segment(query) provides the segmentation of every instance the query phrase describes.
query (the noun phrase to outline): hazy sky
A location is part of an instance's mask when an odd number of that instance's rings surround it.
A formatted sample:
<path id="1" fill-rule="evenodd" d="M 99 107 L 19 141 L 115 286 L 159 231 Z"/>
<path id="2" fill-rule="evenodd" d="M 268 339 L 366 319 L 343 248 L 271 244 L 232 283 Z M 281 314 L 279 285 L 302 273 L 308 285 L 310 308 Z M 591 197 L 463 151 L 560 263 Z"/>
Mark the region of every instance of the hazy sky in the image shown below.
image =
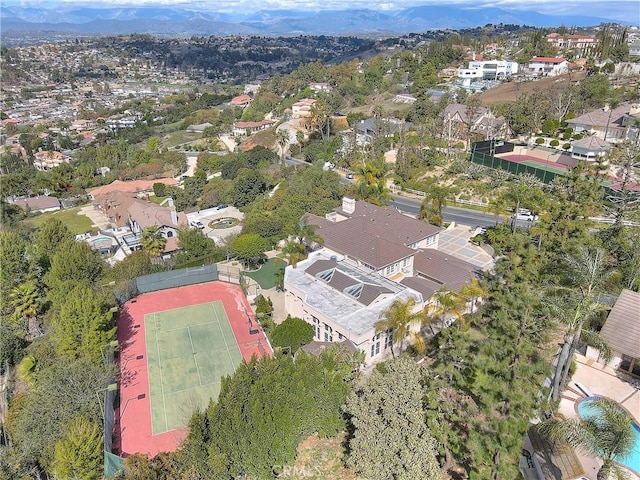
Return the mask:
<path id="1" fill-rule="evenodd" d="M 108 6 L 125 5 L 159 5 L 174 6 L 181 5 L 213 11 L 233 13 L 250 13 L 260 10 L 287 9 L 296 10 L 313 10 L 366 8 L 377 10 L 395 10 L 418 5 L 441 5 L 464 4 L 476 7 L 497 7 L 522 10 L 532 10 L 548 14 L 572 14 L 602 17 L 623 20 L 640 25 L 640 0 L 492 0 L 481 0 L 477 1 L 467 0 L 385 0 L 381 1 L 369 0 L 208 0 L 97 0 L 93 1 L 81 0 L 2 0 L 5 5 L 19 4 L 25 6 L 45 5 L 49 6 L 58 5 Z"/>

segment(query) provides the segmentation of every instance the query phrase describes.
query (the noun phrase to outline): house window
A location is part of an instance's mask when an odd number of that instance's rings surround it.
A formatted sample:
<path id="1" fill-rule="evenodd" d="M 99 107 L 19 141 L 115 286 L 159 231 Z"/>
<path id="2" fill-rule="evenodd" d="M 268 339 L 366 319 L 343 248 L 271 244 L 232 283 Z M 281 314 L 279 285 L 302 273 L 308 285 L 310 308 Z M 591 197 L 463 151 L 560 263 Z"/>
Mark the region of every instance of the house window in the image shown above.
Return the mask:
<path id="1" fill-rule="evenodd" d="M 372 339 L 371 351 L 371 355 L 369 356 L 373 357 L 379 354 L 380 350 L 380 343 L 381 333 L 377 333 Z"/>
<path id="2" fill-rule="evenodd" d="M 341 341 L 345 338 L 344 337 L 339 331 L 338 333 L 338 340 Z"/>
<path id="3" fill-rule="evenodd" d="M 634 376 L 640 377 L 640 359 L 629 356 L 623 354 L 621 363 L 619 364 L 618 369 Z"/>
<path id="4" fill-rule="evenodd" d="M 410 258 L 404 258 L 402 262 L 402 267 L 405 268 L 409 266 L 410 262 Z"/>
<path id="5" fill-rule="evenodd" d="M 385 275 L 390 275 L 394 272 L 395 268 L 394 269 L 395 265 L 390 265 L 385 268 Z"/>
<path id="6" fill-rule="evenodd" d="M 392 347 L 393 341 L 393 334 L 391 330 L 387 330 L 386 336 L 385 339 L 384 348 L 385 350 Z"/>
<path id="7" fill-rule="evenodd" d="M 333 332 L 331 327 L 325 323 L 324 326 L 324 341 L 327 342 L 332 342 L 333 340 Z"/>
<path id="8" fill-rule="evenodd" d="M 320 339 L 320 324 L 319 319 L 314 316 L 312 316 L 313 325 L 314 329 L 314 336 L 316 339 Z"/>
<path id="9" fill-rule="evenodd" d="M 174 233 L 173 235 L 173 231 L 169 230 L 168 232 L 167 230 L 167 238 L 169 238 L 173 237 Z"/>
<path id="10" fill-rule="evenodd" d="M 426 245 L 431 245 L 435 243 L 436 239 L 436 237 L 435 236 L 431 236 L 426 239 Z"/>

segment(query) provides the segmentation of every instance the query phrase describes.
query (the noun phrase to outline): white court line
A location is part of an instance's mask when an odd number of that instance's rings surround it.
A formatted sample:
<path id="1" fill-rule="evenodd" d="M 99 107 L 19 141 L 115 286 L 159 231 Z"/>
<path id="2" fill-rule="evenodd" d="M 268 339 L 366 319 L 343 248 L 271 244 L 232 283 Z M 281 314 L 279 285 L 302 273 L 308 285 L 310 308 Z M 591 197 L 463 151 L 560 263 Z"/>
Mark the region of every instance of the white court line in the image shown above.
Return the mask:
<path id="1" fill-rule="evenodd" d="M 209 384 L 204 384 L 198 387 L 199 386 L 192 387 L 185 389 L 173 392 L 167 394 L 167 396 L 170 396 L 189 391 L 197 388 L 206 387 L 216 384 L 221 384 L 221 378 L 220 380 L 208 383 Z"/>
<path id="2" fill-rule="evenodd" d="M 201 323 L 197 324 L 192 324 L 182 327 L 178 327 L 170 329 L 163 330 L 163 331 L 168 332 L 170 332 L 178 330 L 182 330 L 185 328 L 196 327 L 200 326 L 209 325 L 215 323 L 214 321 L 210 321 L 210 322 Z"/>
<path id="3" fill-rule="evenodd" d="M 230 359 L 232 365 L 235 370 L 237 366 L 234 362 L 232 356 L 231 356 L 229 347 L 225 337 L 224 332 L 222 329 L 217 311 L 216 310 L 214 305 L 213 307 L 214 313 L 218 322 L 218 324 L 221 334 L 226 346 L 228 355 Z"/>
<path id="4" fill-rule="evenodd" d="M 154 321 L 156 328 L 155 336 L 156 346 L 158 358 L 158 363 L 160 371 L 161 390 L 162 394 L 163 406 L 163 410 L 165 422 L 165 431 L 168 431 L 168 424 L 165 398 L 162 371 L 161 359 L 159 351 L 158 337 L 157 326 L 157 315 L 158 314 L 154 313 Z"/>
<path id="5" fill-rule="evenodd" d="M 198 365 L 197 360 L 195 354 L 196 354 L 193 343 L 192 338 L 190 331 L 190 327 L 188 326 L 187 328 L 190 341 L 191 344 L 193 357 L 196 368 L 198 375 L 200 386 L 202 386 L 202 383 Z"/>

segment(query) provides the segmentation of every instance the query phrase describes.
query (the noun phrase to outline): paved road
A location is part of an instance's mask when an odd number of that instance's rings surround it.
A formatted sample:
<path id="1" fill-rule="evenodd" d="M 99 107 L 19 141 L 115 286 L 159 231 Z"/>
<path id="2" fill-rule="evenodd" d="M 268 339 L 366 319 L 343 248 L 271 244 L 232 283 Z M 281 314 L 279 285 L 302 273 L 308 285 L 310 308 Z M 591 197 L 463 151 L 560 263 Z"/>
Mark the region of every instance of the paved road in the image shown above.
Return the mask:
<path id="1" fill-rule="evenodd" d="M 447 222 L 455 222 L 459 224 L 470 226 L 487 227 L 494 226 L 496 223 L 495 215 L 474 210 L 457 207 L 445 207 L 443 211 L 444 220 Z M 393 200 L 390 205 L 395 207 L 400 211 L 414 215 L 418 215 L 422 201 L 420 199 L 416 199 L 394 195 Z M 501 218 L 498 222 L 502 222 Z"/>

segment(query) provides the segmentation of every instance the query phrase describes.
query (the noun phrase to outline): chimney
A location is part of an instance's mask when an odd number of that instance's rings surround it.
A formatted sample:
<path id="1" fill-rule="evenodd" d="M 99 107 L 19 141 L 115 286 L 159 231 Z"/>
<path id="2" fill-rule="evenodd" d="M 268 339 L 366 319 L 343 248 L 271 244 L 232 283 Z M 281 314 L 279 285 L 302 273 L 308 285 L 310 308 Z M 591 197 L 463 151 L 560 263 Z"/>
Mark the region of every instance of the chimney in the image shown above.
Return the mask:
<path id="1" fill-rule="evenodd" d="M 171 212 L 171 218 L 172 224 L 177 226 L 178 224 L 178 220 L 177 213 L 176 211 L 172 209 L 170 212 Z"/>
<path id="2" fill-rule="evenodd" d="M 170 208 L 174 206 L 174 202 L 171 196 L 170 198 L 169 196 L 168 201 L 168 205 Z"/>
<path id="3" fill-rule="evenodd" d="M 343 197 L 342 206 L 342 208 L 345 213 L 352 214 L 354 213 L 355 209 L 356 202 L 355 199 L 350 198 L 346 197 Z"/>

